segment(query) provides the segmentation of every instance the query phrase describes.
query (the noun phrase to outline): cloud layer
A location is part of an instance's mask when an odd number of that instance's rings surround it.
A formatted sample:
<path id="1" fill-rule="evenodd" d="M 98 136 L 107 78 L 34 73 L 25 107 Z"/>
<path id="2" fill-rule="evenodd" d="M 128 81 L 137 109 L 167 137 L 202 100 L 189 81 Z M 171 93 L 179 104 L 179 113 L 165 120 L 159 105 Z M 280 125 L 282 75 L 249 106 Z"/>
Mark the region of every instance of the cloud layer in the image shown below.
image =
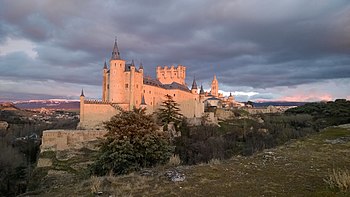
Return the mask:
<path id="1" fill-rule="evenodd" d="M 349 98 L 350 90 L 345 84 L 350 82 L 350 4 L 347 0 L 311 0 L 306 2 L 301 0 L 271 0 L 261 1 L 257 0 L 183 1 L 163 1 L 159 0 L 143 1 L 89 1 L 79 0 L 75 1 L 33 0 L 23 1 L 0 0 L 0 99 L 6 95 L 27 93 L 42 95 L 62 96 L 69 95 L 84 87 L 91 89 L 91 97 L 100 97 L 101 71 L 104 60 L 109 59 L 115 36 L 118 36 L 118 42 L 122 57 L 128 61 L 142 62 L 148 75 L 154 75 L 155 65 L 183 64 L 187 66 L 189 83 L 193 76 L 208 89 L 213 73 L 218 76 L 220 89 L 226 92 L 235 92 L 238 99 L 268 99 L 272 100 L 285 99 L 315 100 L 340 98 Z M 253 96 L 246 96 L 240 92 L 256 92 Z M 314 96 L 308 96 L 310 90 L 314 91 Z M 46 87 L 57 87 L 58 92 Z"/>

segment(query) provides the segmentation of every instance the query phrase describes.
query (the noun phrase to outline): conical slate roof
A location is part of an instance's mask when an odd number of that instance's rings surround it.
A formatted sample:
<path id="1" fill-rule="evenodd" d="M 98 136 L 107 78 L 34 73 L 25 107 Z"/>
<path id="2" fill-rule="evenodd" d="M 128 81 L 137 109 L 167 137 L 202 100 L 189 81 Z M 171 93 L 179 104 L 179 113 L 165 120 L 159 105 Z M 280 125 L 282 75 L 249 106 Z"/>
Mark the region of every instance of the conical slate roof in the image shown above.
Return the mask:
<path id="1" fill-rule="evenodd" d="M 143 94 L 141 100 L 141 105 L 148 105 L 145 103 L 145 99 Z"/>
<path id="2" fill-rule="evenodd" d="M 201 84 L 200 93 L 200 94 L 204 94 L 205 93 L 202 85 Z"/>
<path id="3" fill-rule="evenodd" d="M 197 85 L 194 77 L 193 81 L 191 90 L 192 89 L 197 89 Z"/>
<path id="4" fill-rule="evenodd" d="M 107 64 L 105 59 L 104 65 L 104 69 L 107 69 Z"/>
<path id="5" fill-rule="evenodd" d="M 117 39 L 115 39 L 114 48 L 113 48 L 111 60 L 120 60 L 121 59 L 120 56 L 119 50 L 117 44 Z"/>

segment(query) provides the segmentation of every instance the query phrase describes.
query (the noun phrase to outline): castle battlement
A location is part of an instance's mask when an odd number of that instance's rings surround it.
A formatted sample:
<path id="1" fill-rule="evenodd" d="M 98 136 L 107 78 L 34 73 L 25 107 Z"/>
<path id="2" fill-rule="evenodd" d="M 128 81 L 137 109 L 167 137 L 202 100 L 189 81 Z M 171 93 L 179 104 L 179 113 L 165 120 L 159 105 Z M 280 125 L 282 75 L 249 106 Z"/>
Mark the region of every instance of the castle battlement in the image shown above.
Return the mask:
<path id="1" fill-rule="evenodd" d="M 111 103 L 107 101 L 95 100 L 84 100 L 84 103 L 87 104 L 111 104 Z"/>
<path id="2" fill-rule="evenodd" d="M 165 65 L 164 67 L 160 66 L 157 66 L 156 72 L 157 78 L 162 84 L 172 84 L 170 83 L 176 82 L 180 84 L 185 84 L 186 72 L 186 67 L 182 65 L 179 65 L 175 67 L 174 65 L 169 66 Z"/>

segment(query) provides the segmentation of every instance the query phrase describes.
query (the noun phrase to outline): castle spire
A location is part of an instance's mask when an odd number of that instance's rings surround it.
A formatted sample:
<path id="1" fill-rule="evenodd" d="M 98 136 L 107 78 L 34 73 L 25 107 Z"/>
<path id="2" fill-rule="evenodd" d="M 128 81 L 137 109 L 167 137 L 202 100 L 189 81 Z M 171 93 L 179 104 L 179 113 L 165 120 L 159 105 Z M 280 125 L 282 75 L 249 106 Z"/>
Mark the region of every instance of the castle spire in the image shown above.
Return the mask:
<path id="1" fill-rule="evenodd" d="M 82 88 L 81 95 L 79 95 L 84 97 L 84 93 Z"/>
<path id="2" fill-rule="evenodd" d="M 107 69 L 107 64 L 105 59 L 104 65 L 104 69 Z"/>
<path id="3" fill-rule="evenodd" d="M 117 38 L 115 38 L 114 49 L 113 47 L 112 55 L 111 59 L 114 60 L 120 60 L 120 58 L 121 60 L 120 55 L 117 43 Z"/>
<path id="4" fill-rule="evenodd" d="M 147 105 L 145 101 L 144 95 L 142 95 L 141 101 L 141 105 Z"/>
<path id="5" fill-rule="evenodd" d="M 202 83 L 200 89 L 200 94 L 204 94 L 205 93 L 203 87 Z"/>
<path id="6" fill-rule="evenodd" d="M 196 85 L 195 77 L 194 77 L 192 85 L 192 88 L 190 89 L 197 89 L 197 83 Z"/>

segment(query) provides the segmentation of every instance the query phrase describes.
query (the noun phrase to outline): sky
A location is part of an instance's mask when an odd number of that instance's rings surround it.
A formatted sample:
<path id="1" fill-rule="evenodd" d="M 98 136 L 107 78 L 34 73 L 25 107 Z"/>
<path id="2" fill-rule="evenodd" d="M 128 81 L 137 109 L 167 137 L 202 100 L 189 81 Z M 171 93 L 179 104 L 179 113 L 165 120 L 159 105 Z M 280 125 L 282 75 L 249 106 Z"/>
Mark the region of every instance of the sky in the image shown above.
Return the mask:
<path id="1" fill-rule="evenodd" d="M 102 89 L 102 70 L 104 61 L 110 59 L 115 37 L 117 37 L 121 57 L 129 62 L 134 59 L 136 66 L 142 62 L 146 75 L 154 77 L 156 65 L 185 65 L 187 69 L 187 82 L 190 87 L 194 76 L 198 84 L 202 84 L 206 90 L 210 90 L 210 84 L 214 74 L 218 77 L 220 91 L 226 95 L 232 92 L 237 101 L 309 101 L 332 100 L 339 98 L 350 99 L 350 0 L 221 0 L 214 1 L 210 0 L 150 0 L 146 1 L 92 0 L 28 0 L 22 1 L 0 0 L 0 100 L 18 100 L 59 98 L 78 99 L 82 88 L 87 98 L 101 99 Z"/>

